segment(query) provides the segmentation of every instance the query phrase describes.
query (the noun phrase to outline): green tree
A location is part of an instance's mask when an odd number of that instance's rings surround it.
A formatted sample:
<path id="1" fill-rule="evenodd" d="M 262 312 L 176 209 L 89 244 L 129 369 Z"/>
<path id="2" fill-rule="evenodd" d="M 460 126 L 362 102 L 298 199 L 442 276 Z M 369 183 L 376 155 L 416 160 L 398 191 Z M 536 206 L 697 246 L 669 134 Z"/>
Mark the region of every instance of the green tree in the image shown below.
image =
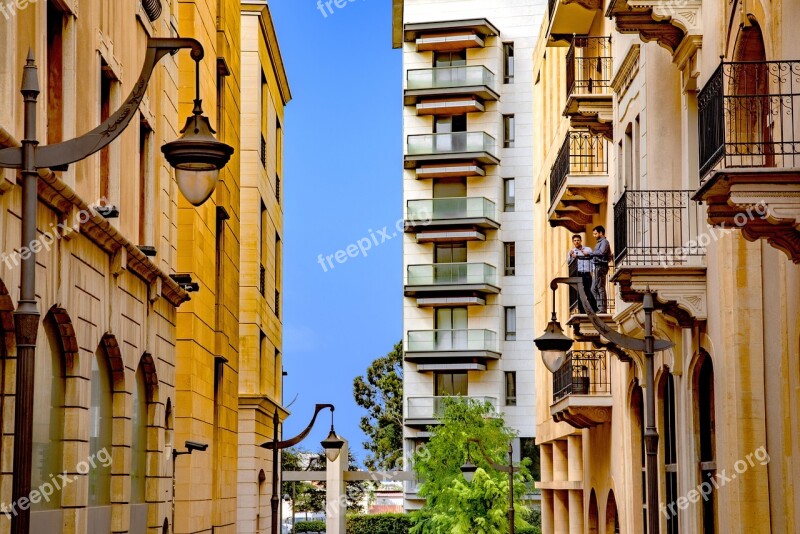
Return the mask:
<path id="1" fill-rule="evenodd" d="M 385 470 L 400 469 L 403 453 L 403 418 L 403 355 L 402 342 L 398 342 L 388 354 L 375 360 L 368 368 L 365 376 L 359 376 L 354 379 L 353 390 L 356 403 L 368 412 L 360 421 L 360 428 L 370 439 L 362 444 L 368 452 L 365 464 L 369 470 Z"/>
<path id="2" fill-rule="evenodd" d="M 431 428 L 431 438 L 425 449 L 414 456 L 414 470 L 422 481 L 418 494 L 426 498 L 425 506 L 413 516 L 411 534 L 500 534 L 508 532 L 507 512 L 508 504 L 508 474 L 494 469 L 485 460 L 474 444 L 470 444 L 472 462 L 478 466 L 472 483 L 467 483 L 460 469 L 467 458 L 468 438 L 478 438 L 491 459 L 498 464 L 508 464 L 507 451 L 509 443 L 515 438 L 514 434 L 495 413 L 492 405 L 474 400 L 455 397 L 445 401 L 439 425 Z M 517 511 L 515 525 L 520 528 L 530 526 L 524 519 L 527 510 L 521 500 L 526 491 L 526 484 L 531 478 L 528 468 L 529 460 L 524 460 L 514 480 L 514 498 Z"/>

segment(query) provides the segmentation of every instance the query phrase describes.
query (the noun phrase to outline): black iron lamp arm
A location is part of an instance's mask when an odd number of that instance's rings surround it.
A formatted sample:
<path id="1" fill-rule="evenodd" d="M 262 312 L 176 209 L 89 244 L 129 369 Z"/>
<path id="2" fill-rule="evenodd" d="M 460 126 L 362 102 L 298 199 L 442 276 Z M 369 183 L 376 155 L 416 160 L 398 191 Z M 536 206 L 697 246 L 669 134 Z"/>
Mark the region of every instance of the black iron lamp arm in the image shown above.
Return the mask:
<path id="1" fill-rule="evenodd" d="M 486 452 L 484 447 L 481 441 L 477 438 L 468 438 L 468 446 L 469 448 L 469 443 L 473 443 L 477 445 L 480 452 L 486 462 L 494 469 L 501 472 L 508 473 L 513 473 L 520 470 L 512 465 L 505 465 L 494 462 L 489 456 Z"/>
<path id="2" fill-rule="evenodd" d="M 333 404 L 316 404 L 314 414 L 308 426 L 298 435 L 291 439 L 277 442 L 277 449 L 283 449 L 291 447 L 298 444 L 306 438 L 311 431 L 320 412 L 325 409 L 330 409 L 332 413 L 335 409 Z M 276 448 L 276 441 L 270 441 L 262 444 L 260 447 L 271 450 Z"/>
<path id="3" fill-rule="evenodd" d="M 634 351 L 645 351 L 645 340 L 625 335 L 618 332 L 610 327 L 594 313 L 583 288 L 583 279 L 579 277 L 560 277 L 552 280 L 550 285 L 551 289 L 555 292 L 559 284 L 569 285 L 577 291 L 579 298 L 588 318 L 595 327 L 602 337 L 607 339 L 618 347 Z M 667 340 L 654 340 L 654 352 L 667 350 L 673 347 L 675 344 Z"/>
<path id="4" fill-rule="evenodd" d="M 191 49 L 191 57 L 198 65 L 204 56 L 204 50 L 199 41 L 191 38 L 149 38 L 145 60 L 138 80 L 126 100 L 118 110 L 95 129 L 77 138 L 59 143 L 37 147 L 36 152 L 36 168 L 61 168 L 74 162 L 82 160 L 104 148 L 117 138 L 128 126 L 146 93 L 147 85 L 158 62 L 165 56 L 186 48 Z M 22 149 L 17 146 L 0 150 L 0 168 L 22 168 Z"/>

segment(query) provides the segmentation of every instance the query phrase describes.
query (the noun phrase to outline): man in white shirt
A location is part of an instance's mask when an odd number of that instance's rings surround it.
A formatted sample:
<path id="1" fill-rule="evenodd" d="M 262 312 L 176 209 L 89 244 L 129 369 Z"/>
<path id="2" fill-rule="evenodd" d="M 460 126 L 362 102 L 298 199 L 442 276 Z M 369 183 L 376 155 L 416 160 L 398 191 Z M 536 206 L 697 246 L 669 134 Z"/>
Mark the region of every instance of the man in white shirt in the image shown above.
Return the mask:
<path id="1" fill-rule="evenodd" d="M 576 234 L 572 238 L 573 247 L 568 253 L 568 263 L 577 262 L 577 268 L 578 274 L 583 280 L 583 288 L 586 295 L 593 310 L 597 309 L 596 302 L 591 290 L 592 284 L 592 273 L 593 269 L 592 260 L 592 248 L 582 245 L 582 240 L 581 236 Z M 582 302 L 578 300 L 579 309 L 581 313 L 585 313 Z"/>

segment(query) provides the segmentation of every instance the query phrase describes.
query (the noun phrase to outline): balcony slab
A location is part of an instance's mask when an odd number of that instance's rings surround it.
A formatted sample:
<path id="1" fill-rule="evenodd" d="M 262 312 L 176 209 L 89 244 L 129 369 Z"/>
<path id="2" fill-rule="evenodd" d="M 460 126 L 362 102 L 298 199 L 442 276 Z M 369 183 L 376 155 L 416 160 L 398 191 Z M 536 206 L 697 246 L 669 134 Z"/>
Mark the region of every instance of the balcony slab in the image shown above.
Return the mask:
<path id="1" fill-rule="evenodd" d="M 463 168 L 463 162 L 478 162 L 484 165 L 497 165 L 501 162 L 497 156 L 487 151 L 478 151 L 476 152 L 459 152 L 411 155 L 407 154 L 404 157 L 404 164 L 406 169 L 413 169 L 421 167 L 429 163 L 461 163 Z M 456 176 L 464 176 L 461 173 Z"/>
<path id="2" fill-rule="evenodd" d="M 463 230 L 441 231 L 429 231 L 425 231 L 417 232 L 416 237 L 416 241 L 421 244 L 426 243 L 442 243 L 455 242 L 478 241 L 486 241 L 485 233 L 479 230 Z"/>
<path id="3" fill-rule="evenodd" d="M 555 422 L 565 422 L 574 427 L 580 429 L 593 427 L 611 421 L 612 403 L 612 397 L 608 395 L 580 395 L 570 394 L 551 405 L 550 412 Z"/>
<path id="4" fill-rule="evenodd" d="M 588 129 L 592 134 L 602 135 L 613 142 L 613 96 L 609 93 L 574 93 L 568 99 L 563 114 L 570 118 L 571 127 L 577 129 Z"/>
<path id="5" fill-rule="evenodd" d="M 437 178 L 464 177 L 485 176 L 485 172 L 483 168 L 475 162 L 462 162 L 462 163 L 438 165 L 420 165 L 416 170 L 416 175 L 417 179 Z"/>
<path id="6" fill-rule="evenodd" d="M 498 93 L 490 87 L 485 85 L 477 85 L 475 86 L 452 87 L 446 88 L 414 89 L 406 89 L 404 92 L 404 104 L 408 106 L 417 104 L 422 101 L 433 98 L 462 97 L 473 97 L 480 101 L 495 101 L 500 98 Z"/>
<path id="7" fill-rule="evenodd" d="M 641 303 L 644 295 L 648 290 L 656 292 L 655 307 L 673 318 L 683 327 L 693 327 L 697 321 L 704 321 L 708 318 L 706 266 L 622 266 L 618 265 L 611 281 L 619 286 L 619 294 L 623 301 L 631 303 Z M 704 263 L 704 257 L 694 260 Z"/>
<path id="8" fill-rule="evenodd" d="M 426 99 L 416 104 L 417 115 L 423 116 L 428 115 L 434 116 L 441 115 L 451 115 L 482 112 L 486 110 L 483 104 L 478 98 L 468 98 L 456 99 L 452 98 L 450 99 Z"/>
<path id="9" fill-rule="evenodd" d="M 417 306 L 421 308 L 426 307 L 444 307 L 467 306 L 484 306 L 486 303 L 485 298 L 473 295 L 462 295 L 460 296 L 449 296 L 427 297 L 417 297 Z"/>

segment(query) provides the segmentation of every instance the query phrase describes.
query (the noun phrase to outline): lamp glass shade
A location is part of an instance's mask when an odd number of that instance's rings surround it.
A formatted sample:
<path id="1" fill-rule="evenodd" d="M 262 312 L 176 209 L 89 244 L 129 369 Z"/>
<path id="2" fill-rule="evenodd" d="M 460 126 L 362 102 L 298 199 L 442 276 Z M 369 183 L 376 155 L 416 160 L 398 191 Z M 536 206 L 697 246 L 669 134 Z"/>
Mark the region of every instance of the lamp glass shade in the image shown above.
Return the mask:
<path id="1" fill-rule="evenodd" d="M 477 466 L 468 459 L 460 468 L 465 479 L 469 484 L 473 481 L 475 474 L 477 470 Z"/>
<path id="2" fill-rule="evenodd" d="M 219 170 L 208 164 L 184 164 L 176 168 L 175 174 L 179 189 L 185 198 L 194 206 L 200 206 L 209 198 L 215 189 L 218 182 L 219 174 Z"/>
<path id="3" fill-rule="evenodd" d="M 544 334 L 534 340 L 535 345 L 542 354 L 544 364 L 551 373 L 555 373 L 562 365 L 566 357 L 566 353 L 572 346 L 573 340 L 564 334 L 559 322 L 555 318 L 549 322 Z"/>
<path id="4" fill-rule="evenodd" d="M 336 432 L 332 429 L 326 439 L 321 442 L 321 444 L 325 452 L 327 459 L 331 462 L 335 462 L 339 456 L 344 443 L 335 433 Z"/>
<path id="5" fill-rule="evenodd" d="M 545 366 L 551 373 L 557 372 L 563 365 L 566 358 L 566 351 L 558 350 L 551 350 L 547 351 L 541 351 L 542 358 Z"/>

